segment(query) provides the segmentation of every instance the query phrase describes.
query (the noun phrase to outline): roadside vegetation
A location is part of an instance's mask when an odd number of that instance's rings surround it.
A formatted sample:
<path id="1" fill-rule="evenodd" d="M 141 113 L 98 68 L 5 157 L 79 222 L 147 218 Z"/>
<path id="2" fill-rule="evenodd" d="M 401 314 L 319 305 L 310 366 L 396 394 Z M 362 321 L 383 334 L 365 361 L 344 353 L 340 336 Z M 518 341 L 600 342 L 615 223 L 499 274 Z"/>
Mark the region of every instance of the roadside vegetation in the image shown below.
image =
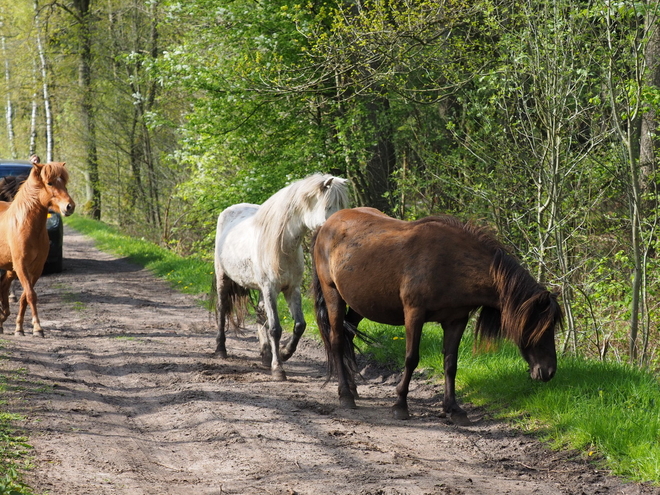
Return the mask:
<path id="1" fill-rule="evenodd" d="M 649 371 L 621 362 L 592 360 L 566 354 L 560 358 L 556 377 L 550 383 L 536 383 L 528 378 L 525 363 L 514 346 L 504 342 L 487 351 L 476 349 L 471 334 L 467 332 L 462 342 L 457 381 L 460 400 L 484 407 L 495 416 L 506 420 L 521 430 L 535 435 L 556 449 L 574 449 L 615 474 L 631 480 L 660 484 L 660 388 L 656 376 Z M 213 269 L 212 262 L 178 256 L 145 240 L 129 238 L 110 226 L 75 215 L 66 223 L 94 239 L 98 247 L 119 256 L 124 256 L 148 268 L 180 290 L 203 296 L 209 293 Z M 395 369 L 402 368 L 405 349 L 404 328 L 381 325 L 365 320 L 360 327 L 376 340 L 376 344 L 362 349 L 370 357 Z M 426 324 L 422 340 L 420 362 L 417 373 L 426 379 L 441 382 L 443 378 L 442 332 L 438 325 Z M 308 324 L 307 335 L 318 336 L 312 302 L 306 297 L 303 304 Z M 290 319 L 283 300 L 280 312 L 285 330 L 290 331 Z"/>
<path id="2" fill-rule="evenodd" d="M 1 362 L 6 359 L 4 342 L 0 339 L 0 495 L 29 495 L 33 492 L 21 482 L 21 471 L 29 467 L 30 459 L 30 446 L 27 441 L 16 428 L 16 422 L 22 418 L 17 414 L 7 412 L 7 398 L 13 395 L 18 387 L 20 372 L 14 371 L 10 374 L 5 372 Z"/>

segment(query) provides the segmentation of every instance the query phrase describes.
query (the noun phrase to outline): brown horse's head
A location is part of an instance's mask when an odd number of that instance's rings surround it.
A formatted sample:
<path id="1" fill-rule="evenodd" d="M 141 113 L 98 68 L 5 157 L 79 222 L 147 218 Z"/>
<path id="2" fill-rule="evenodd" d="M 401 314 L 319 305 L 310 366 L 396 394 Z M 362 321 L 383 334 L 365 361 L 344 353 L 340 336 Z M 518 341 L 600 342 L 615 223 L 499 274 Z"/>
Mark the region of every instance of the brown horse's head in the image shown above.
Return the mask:
<path id="1" fill-rule="evenodd" d="M 557 325 L 562 326 L 563 313 L 555 295 L 536 282 L 514 257 L 507 255 L 503 250 L 498 250 L 490 267 L 494 285 L 499 294 L 500 309 L 484 307 L 477 321 L 477 335 L 488 339 L 503 336 L 508 338 L 517 344 L 523 357 L 529 365 L 530 376 L 536 380 L 548 381 L 553 378 L 557 368 L 557 361 L 555 345 L 555 330 Z"/>
<path id="2" fill-rule="evenodd" d="M 522 335 L 522 339 L 518 342 L 522 356 L 530 366 L 529 372 L 532 379 L 539 380 L 546 382 L 553 378 L 557 368 L 557 361 L 555 345 L 555 327 L 562 324 L 563 314 L 555 294 L 541 288 L 540 291 L 533 296 L 520 307 L 520 313 L 524 322 L 525 329 Z"/>
<path id="3" fill-rule="evenodd" d="M 40 195 L 44 204 L 66 216 L 71 215 L 75 209 L 75 203 L 67 191 L 67 186 L 69 175 L 64 162 L 50 162 L 46 164 L 39 163 L 39 156 L 32 155 L 31 160 L 33 167 L 31 175 L 40 185 L 42 191 Z"/>

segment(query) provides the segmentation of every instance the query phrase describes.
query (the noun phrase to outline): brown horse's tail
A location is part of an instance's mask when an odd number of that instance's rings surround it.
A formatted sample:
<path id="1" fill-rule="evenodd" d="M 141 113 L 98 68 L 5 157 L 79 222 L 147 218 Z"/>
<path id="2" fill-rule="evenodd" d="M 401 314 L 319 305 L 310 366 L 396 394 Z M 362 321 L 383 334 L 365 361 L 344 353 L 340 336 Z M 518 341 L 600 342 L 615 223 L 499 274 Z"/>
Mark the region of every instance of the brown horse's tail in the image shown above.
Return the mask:
<path id="1" fill-rule="evenodd" d="M 330 341 L 330 335 L 332 330 L 329 319 L 329 314 L 321 286 L 316 267 L 314 256 L 312 256 L 312 289 L 317 325 L 325 347 L 328 372 L 328 379 L 336 374 L 336 363 L 333 357 L 332 349 Z M 345 318 L 342 331 L 343 347 L 343 354 L 342 358 L 346 369 L 354 375 L 357 373 L 357 361 L 355 351 L 356 347 L 354 341 L 355 335 L 367 342 L 372 341 L 365 334 L 357 329 L 357 325 L 350 323 Z M 314 253 L 314 246 L 316 239 L 316 234 L 313 235 L 310 252 Z"/>
<path id="2" fill-rule="evenodd" d="M 222 294 L 218 294 L 218 290 L 216 277 L 214 272 L 210 293 L 209 302 L 210 310 L 214 312 L 217 326 L 220 327 L 220 308 L 224 308 L 224 316 L 236 331 L 240 330 L 244 326 L 244 321 L 248 313 L 248 304 L 251 300 L 251 291 L 241 286 L 229 278 L 225 278 L 226 287 L 223 287 Z"/>

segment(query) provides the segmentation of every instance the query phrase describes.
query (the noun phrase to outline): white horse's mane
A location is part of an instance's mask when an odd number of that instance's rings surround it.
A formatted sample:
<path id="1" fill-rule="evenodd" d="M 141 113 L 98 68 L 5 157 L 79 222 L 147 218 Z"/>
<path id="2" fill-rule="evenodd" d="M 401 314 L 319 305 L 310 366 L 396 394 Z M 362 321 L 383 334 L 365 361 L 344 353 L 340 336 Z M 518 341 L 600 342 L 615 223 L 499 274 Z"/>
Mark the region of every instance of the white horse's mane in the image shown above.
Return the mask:
<path id="1" fill-rule="evenodd" d="M 334 207 L 336 210 L 348 207 L 348 193 L 346 185 L 346 180 L 327 174 L 316 173 L 293 183 L 277 192 L 261 205 L 254 217 L 254 223 L 260 234 L 259 238 L 261 256 L 259 265 L 277 275 L 279 273 L 282 255 L 285 250 L 296 249 L 300 243 L 304 234 L 310 229 L 320 226 L 325 219 L 326 206 Z M 305 214 L 315 210 L 322 216 L 315 222 L 319 225 L 306 225 L 305 220 Z"/>

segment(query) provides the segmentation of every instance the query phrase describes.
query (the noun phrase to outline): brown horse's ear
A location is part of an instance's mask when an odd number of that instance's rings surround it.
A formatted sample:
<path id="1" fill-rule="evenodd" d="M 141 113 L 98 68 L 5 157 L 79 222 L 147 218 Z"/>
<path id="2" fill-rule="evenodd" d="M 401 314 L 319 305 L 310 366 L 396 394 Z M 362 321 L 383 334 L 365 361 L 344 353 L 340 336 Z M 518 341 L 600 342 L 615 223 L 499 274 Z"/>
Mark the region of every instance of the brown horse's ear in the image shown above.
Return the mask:
<path id="1" fill-rule="evenodd" d="M 30 162 L 34 165 L 38 165 L 36 164 L 40 163 L 40 159 L 36 154 L 32 154 L 30 157 Z"/>

